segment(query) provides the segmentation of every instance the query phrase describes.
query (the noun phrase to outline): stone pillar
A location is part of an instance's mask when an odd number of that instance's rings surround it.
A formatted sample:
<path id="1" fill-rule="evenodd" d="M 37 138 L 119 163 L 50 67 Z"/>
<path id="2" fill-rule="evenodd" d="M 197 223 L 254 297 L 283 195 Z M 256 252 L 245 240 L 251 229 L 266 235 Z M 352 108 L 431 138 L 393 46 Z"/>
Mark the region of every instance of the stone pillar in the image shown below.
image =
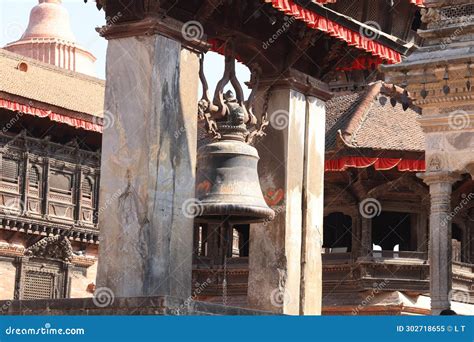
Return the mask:
<path id="1" fill-rule="evenodd" d="M 429 185 L 430 189 L 431 204 L 430 219 L 430 227 L 429 231 L 430 237 L 429 250 L 431 309 L 432 315 L 438 315 L 443 309 L 450 309 L 450 300 L 449 296 L 452 288 L 452 266 L 451 221 L 448 217 L 450 213 L 451 203 L 452 184 L 459 179 L 451 173 L 443 171 L 429 172 L 421 175 L 425 183 Z"/>
<path id="2" fill-rule="evenodd" d="M 199 60 L 197 53 L 179 40 L 181 36 L 179 25 L 164 23 L 151 19 L 135 24 L 115 25 L 106 32 L 109 42 L 107 54 L 107 78 L 105 102 L 105 125 L 102 147 L 101 180 L 99 216 L 101 239 L 97 286 L 109 288 L 116 297 L 129 297 L 167 295 L 185 298 L 191 295 L 193 218 L 184 207 L 194 198 L 196 157 L 198 82 Z"/>
<path id="3" fill-rule="evenodd" d="M 322 260 L 321 251 L 323 240 L 324 196 L 325 126 L 325 120 L 326 114 L 324 101 L 308 95 L 306 111 L 306 128 L 303 182 L 303 220 L 301 265 L 300 304 L 300 314 L 312 315 L 321 313 L 322 299 Z"/>
<path id="4" fill-rule="evenodd" d="M 293 315 L 306 314 L 320 314 L 321 308 L 322 265 L 321 260 L 323 209 L 324 146 L 325 108 L 324 102 L 311 95 L 328 95 L 323 92 L 315 94 L 310 91 L 315 89 L 303 89 L 293 82 L 280 79 L 276 82 L 272 81 L 262 81 L 262 91 L 256 96 L 262 103 L 268 98 L 268 113 L 270 124 L 267 128 L 267 135 L 256 146 L 260 154 L 259 173 L 263 192 L 269 204 L 276 213 L 275 221 L 252 225 L 250 231 L 249 276 L 248 298 L 250 307 L 280 313 Z M 266 90 L 271 83 L 273 85 L 267 97 Z"/>

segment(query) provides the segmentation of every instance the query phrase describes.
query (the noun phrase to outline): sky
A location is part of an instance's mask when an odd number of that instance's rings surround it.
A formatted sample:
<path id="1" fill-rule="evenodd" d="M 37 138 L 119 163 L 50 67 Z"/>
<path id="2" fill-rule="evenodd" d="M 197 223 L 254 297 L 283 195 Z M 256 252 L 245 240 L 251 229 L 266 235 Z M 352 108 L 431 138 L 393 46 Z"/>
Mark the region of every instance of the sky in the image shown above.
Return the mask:
<path id="1" fill-rule="evenodd" d="M 76 37 L 77 43 L 84 48 L 94 54 L 97 59 L 96 64 L 96 73 L 99 78 L 105 79 L 105 72 L 107 41 L 96 32 L 95 28 L 105 24 L 105 15 L 103 11 L 98 11 L 93 0 L 89 0 L 86 5 L 83 0 L 62 0 L 63 4 L 67 9 L 70 15 L 71 24 L 72 30 Z M 4 46 L 8 43 L 19 39 L 28 26 L 29 14 L 31 10 L 38 2 L 38 0 L 0 0 L 0 47 Z M 208 80 L 211 93 L 213 92 L 215 86 L 222 75 L 224 66 L 222 57 L 214 53 L 207 53 L 205 60 L 205 70 Z M 248 81 L 250 77 L 248 69 L 239 62 L 236 67 L 237 74 L 244 88 L 243 82 Z M 248 96 L 247 88 L 246 92 Z"/>

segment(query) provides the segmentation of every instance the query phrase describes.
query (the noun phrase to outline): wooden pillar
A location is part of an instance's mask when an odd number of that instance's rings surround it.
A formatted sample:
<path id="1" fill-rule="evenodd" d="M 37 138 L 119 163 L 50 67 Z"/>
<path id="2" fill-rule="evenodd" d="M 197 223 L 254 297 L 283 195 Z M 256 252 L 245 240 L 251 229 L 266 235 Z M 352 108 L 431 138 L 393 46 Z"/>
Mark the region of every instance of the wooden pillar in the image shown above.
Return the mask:
<path id="1" fill-rule="evenodd" d="M 50 161 L 48 157 L 45 157 L 43 163 L 42 184 L 39 185 L 43 187 L 42 195 L 43 193 L 42 207 L 42 211 L 43 217 L 47 219 L 48 218 L 49 210 L 49 185 L 50 165 Z"/>
<path id="2" fill-rule="evenodd" d="M 469 246 L 469 256 L 468 263 L 474 263 L 474 229 L 470 227 L 467 229 L 467 233 L 469 236 L 469 242 L 468 240 Z"/>
<path id="3" fill-rule="evenodd" d="M 362 217 L 361 218 L 361 240 L 362 244 L 360 252 L 360 257 L 366 257 L 370 256 L 372 249 L 372 223 L 370 218 Z"/>
<path id="4" fill-rule="evenodd" d="M 357 211 L 357 214 L 351 214 L 352 222 L 352 247 L 351 252 L 352 256 L 354 259 L 358 258 L 361 254 L 362 245 L 361 220 L 361 216 L 360 218 Z"/>
<path id="5" fill-rule="evenodd" d="M 74 219 L 78 224 L 81 220 L 81 215 L 82 193 L 82 187 L 83 175 L 82 168 L 81 164 L 76 166 L 76 171 L 74 175 L 75 177 L 75 186 L 74 190 L 75 190 L 74 196 L 75 198 L 74 215 Z"/>
<path id="6" fill-rule="evenodd" d="M 449 295 L 452 288 L 452 256 L 451 229 L 452 223 L 450 219 L 452 184 L 459 178 L 451 173 L 442 171 L 436 172 L 427 172 L 421 176 L 425 183 L 429 185 L 431 198 L 429 259 L 430 265 L 430 281 L 431 311 L 432 315 L 438 315 L 443 310 L 450 309 L 450 300 Z"/>
<path id="7" fill-rule="evenodd" d="M 191 283 L 193 244 L 193 218 L 187 206 L 192 205 L 195 195 L 195 180 L 197 133 L 197 114 L 199 59 L 198 50 L 200 41 L 184 41 L 180 23 L 153 18 L 137 23 L 117 24 L 107 30 L 106 35 L 109 40 L 107 55 L 107 81 L 105 99 L 105 113 L 111 116 L 112 123 L 104 130 L 102 147 L 100 200 L 102 209 L 99 219 L 101 238 L 98 272 L 98 288 L 107 287 L 118 297 L 131 297 L 165 295 L 186 298 L 191 295 Z"/>
<path id="8" fill-rule="evenodd" d="M 320 88 L 310 86 L 304 81 L 296 82 L 307 78 L 294 72 L 291 78 L 281 78 L 261 81 L 262 89 L 257 97 L 261 105 L 268 99 L 268 114 L 270 122 L 266 136 L 256 146 L 260 154 L 259 172 L 262 189 L 268 203 L 276 213 L 274 221 L 251 225 L 250 231 L 249 278 L 248 298 L 250 307 L 291 315 L 308 314 L 321 314 L 321 304 L 322 267 L 321 258 L 323 211 L 324 142 L 325 112 L 325 104 L 320 98 L 326 99 L 328 94 Z M 273 84 L 268 95 L 266 89 Z"/>
<path id="9" fill-rule="evenodd" d="M 29 179 L 28 175 L 29 163 L 29 153 L 24 151 L 23 156 L 23 163 L 22 174 L 20 179 L 22 179 L 21 184 L 21 194 L 20 209 L 23 215 L 27 212 L 28 204 L 28 201 Z"/>

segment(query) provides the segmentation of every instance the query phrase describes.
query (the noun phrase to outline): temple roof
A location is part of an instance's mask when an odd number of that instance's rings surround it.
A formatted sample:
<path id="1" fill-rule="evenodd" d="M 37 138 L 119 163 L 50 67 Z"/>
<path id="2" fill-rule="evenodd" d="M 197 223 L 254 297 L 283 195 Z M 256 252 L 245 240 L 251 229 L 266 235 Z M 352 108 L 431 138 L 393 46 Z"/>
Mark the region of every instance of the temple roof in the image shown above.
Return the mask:
<path id="1" fill-rule="evenodd" d="M 263 75 L 270 77 L 279 75 L 290 67 L 325 82 L 338 70 L 350 68 L 356 63 L 362 69 L 372 70 L 374 66 L 384 63 L 399 63 L 414 45 L 385 32 L 376 25 L 359 21 L 314 1 L 296 0 L 251 0 L 240 2 L 221 2 L 217 4 L 204 0 L 189 1 L 185 0 L 164 0 L 151 6 L 144 0 L 130 0 L 125 3 L 102 0 L 98 2 L 99 7 L 104 6 L 107 18 L 118 18 L 113 24 L 101 33 L 107 39 L 133 35 L 147 26 L 156 26 L 171 27 L 181 37 L 180 30 L 188 28 L 189 22 L 197 25 L 201 41 L 226 43 L 229 37 L 233 37 L 233 48 L 242 63 L 260 68 Z M 371 63 L 359 63 L 362 59 Z M 213 48 L 219 44 L 211 44 Z"/>
<path id="2" fill-rule="evenodd" d="M 16 101 L 24 105 L 31 105 L 31 101 L 35 101 L 35 106 L 47 110 L 53 110 L 52 105 L 56 110 L 61 109 L 95 117 L 102 117 L 103 113 L 105 86 L 105 81 L 50 65 L 5 50 L 0 48 L 0 99 L 9 99 L 13 96 Z"/>
<path id="3" fill-rule="evenodd" d="M 9 51 L 44 62 L 70 70 L 93 76 L 95 76 L 95 64 L 96 58 L 88 51 L 77 44 L 76 39 L 72 31 L 69 14 L 67 10 L 62 4 L 62 0 L 39 0 L 38 4 L 31 9 L 28 26 L 21 38 L 13 42 L 8 43 L 4 48 Z"/>
<path id="4" fill-rule="evenodd" d="M 33 38 L 56 38 L 71 42 L 75 42 L 75 37 L 71 29 L 69 14 L 65 7 L 61 6 L 61 0 L 39 0 L 39 3 L 31 10 L 29 22 L 28 26 L 21 38 L 21 40 L 25 40 Z"/>
<path id="5" fill-rule="evenodd" d="M 326 152 L 335 152 L 339 147 L 356 148 L 363 148 L 377 150 L 408 151 L 423 152 L 425 148 L 425 138 L 420 125 L 417 120 L 421 116 L 418 107 L 410 106 L 405 112 L 399 100 L 393 108 L 389 99 L 398 95 L 393 93 L 393 88 L 381 82 L 371 83 L 365 90 L 337 95 L 327 102 L 326 125 Z M 379 102 L 379 97 L 385 97 L 387 101 L 384 106 Z"/>
<path id="6" fill-rule="evenodd" d="M 392 64 L 401 62 L 401 56 L 408 52 L 408 47 L 406 43 L 395 37 L 389 35 L 374 27 L 358 21 L 323 6 L 318 3 L 299 0 L 264 0 L 275 8 L 289 16 L 293 16 L 299 20 L 305 22 L 307 26 L 313 29 L 322 31 L 331 36 L 359 49 L 367 52 Z"/>

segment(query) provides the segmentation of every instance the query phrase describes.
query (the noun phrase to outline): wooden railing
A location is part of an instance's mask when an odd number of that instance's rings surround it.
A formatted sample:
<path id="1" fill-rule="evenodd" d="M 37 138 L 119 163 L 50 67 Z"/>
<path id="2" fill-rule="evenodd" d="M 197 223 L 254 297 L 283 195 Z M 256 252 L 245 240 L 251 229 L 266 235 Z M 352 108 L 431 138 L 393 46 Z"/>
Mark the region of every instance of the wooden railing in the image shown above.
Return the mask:
<path id="1" fill-rule="evenodd" d="M 351 262 L 353 258 L 352 257 L 352 253 L 348 252 L 344 253 L 323 253 L 322 256 L 323 263 L 342 263 Z"/>
<path id="2" fill-rule="evenodd" d="M 413 251 L 397 251 L 384 250 L 380 251 L 372 251 L 370 255 L 375 259 L 377 258 L 390 259 L 410 259 L 427 260 L 427 253 L 423 252 Z"/>

